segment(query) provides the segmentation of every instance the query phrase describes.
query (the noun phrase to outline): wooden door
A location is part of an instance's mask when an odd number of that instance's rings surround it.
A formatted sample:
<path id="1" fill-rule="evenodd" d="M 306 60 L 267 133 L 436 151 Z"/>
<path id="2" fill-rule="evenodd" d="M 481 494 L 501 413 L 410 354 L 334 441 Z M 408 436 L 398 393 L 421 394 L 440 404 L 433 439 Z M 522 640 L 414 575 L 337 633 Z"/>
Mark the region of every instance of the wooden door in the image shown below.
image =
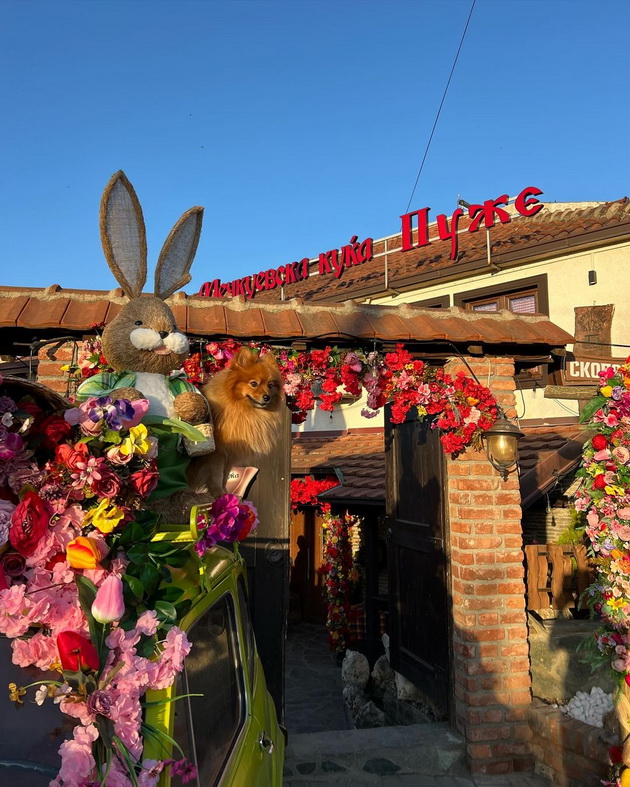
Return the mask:
<path id="1" fill-rule="evenodd" d="M 300 620 L 310 623 L 326 623 L 326 608 L 323 592 L 321 575 L 319 569 L 323 561 L 323 543 L 322 518 L 314 507 L 305 507 L 304 510 L 292 513 L 290 539 L 291 572 L 290 577 L 290 590 L 292 603 L 299 609 Z"/>
<path id="2" fill-rule="evenodd" d="M 437 430 L 432 430 L 427 422 L 419 422 L 413 409 L 403 424 L 393 424 L 386 413 L 386 454 L 389 596 L 389 618 L 390 654 L 392 667 L 415 684 L 426 695 L 426 701 L 440 720 L 447 718 L 449 710 L 449 663 L 450 611 L 447 599 L 447 548 L 445 536 L 445 461 Z"/>

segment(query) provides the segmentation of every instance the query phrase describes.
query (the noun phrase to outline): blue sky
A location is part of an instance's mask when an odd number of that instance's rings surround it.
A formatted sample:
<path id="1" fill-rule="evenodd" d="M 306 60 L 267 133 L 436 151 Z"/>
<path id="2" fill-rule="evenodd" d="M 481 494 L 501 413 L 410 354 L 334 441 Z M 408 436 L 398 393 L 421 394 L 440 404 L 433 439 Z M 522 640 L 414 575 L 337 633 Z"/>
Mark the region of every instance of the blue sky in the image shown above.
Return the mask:
<path id="1" fill-rule="evenodd" d="M 150 274 L 168 231 L 182 212 L 192 205 L 205 206 L 204 228 L 187 292 L 194 293 L 205 280 L 236 278 L 342 246 L 353 235 L 379 237 L 398 232 L 471 4 L 470 0 L 124 0 L 3 0 L 0 36 L 2 177 L 0 181 L 1 285 L 100 289 L 117 286 L 102 255 L 98 227 L 99 196 L 112 173 L 123 168 L 137 190 L 147 223 Z M 619 0 L 478 0 L 411 209 L 431 206 L 433 214 L 453 212 L 458 194 L 473 203 L 537 185 L 547 201 L 613 200 L 630 193 L 628 70 L 629 3 Z"/>

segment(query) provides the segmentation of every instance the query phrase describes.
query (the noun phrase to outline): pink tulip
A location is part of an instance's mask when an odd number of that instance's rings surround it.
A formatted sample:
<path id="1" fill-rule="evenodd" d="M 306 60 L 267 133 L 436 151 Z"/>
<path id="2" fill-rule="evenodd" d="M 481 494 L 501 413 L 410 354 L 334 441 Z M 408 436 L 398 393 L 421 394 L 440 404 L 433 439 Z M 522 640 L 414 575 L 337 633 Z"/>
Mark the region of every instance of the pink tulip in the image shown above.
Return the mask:
<path id="1" fill-rule="evenodd" d="M 110 623 L 118 620 L 124 615 L 125 607 L 123 596 L 123 585 L 122 580 L 117 576 L 111 573 L 103 582 L 98 590 L 91 608 L 92 616 L 100 623 Z"/>

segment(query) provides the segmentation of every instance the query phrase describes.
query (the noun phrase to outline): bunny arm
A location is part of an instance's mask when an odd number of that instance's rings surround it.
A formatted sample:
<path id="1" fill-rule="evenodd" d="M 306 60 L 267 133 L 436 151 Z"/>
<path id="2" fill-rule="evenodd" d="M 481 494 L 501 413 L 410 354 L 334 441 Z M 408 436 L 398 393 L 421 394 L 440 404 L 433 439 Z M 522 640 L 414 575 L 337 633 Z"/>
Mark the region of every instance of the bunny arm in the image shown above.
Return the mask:
<path id="1" fill-rule="evenodd" d="M 186 391 L 176 396 L 173 404 L 175 412 L 181 419 L 193 425 L 197 425 L 208 421 L 209 409 L 205 397 L 196 391 Z"/>

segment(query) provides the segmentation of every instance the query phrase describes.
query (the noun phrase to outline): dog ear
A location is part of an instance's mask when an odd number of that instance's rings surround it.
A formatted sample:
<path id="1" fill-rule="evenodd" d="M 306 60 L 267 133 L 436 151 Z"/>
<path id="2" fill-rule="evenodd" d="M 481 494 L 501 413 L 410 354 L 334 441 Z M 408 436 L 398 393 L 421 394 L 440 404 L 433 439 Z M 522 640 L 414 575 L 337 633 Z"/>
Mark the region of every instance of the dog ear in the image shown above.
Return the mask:
<path id="1" fill-rule="evenodd" d="M 269 366 L 275 369 L 278 369 L 277 363 L 275 357 L 272 352 L 267 352 L 260 355 L 260 359 Z"/>
<path id="2" fill-rule="evenodd" d="M 254 359 L 253 356 L 253 352 L 247 347 L 243 346 L 236 352 L 231 361 L 229 366 L 235 366 L 244 367 L 250 365 Z"/>

